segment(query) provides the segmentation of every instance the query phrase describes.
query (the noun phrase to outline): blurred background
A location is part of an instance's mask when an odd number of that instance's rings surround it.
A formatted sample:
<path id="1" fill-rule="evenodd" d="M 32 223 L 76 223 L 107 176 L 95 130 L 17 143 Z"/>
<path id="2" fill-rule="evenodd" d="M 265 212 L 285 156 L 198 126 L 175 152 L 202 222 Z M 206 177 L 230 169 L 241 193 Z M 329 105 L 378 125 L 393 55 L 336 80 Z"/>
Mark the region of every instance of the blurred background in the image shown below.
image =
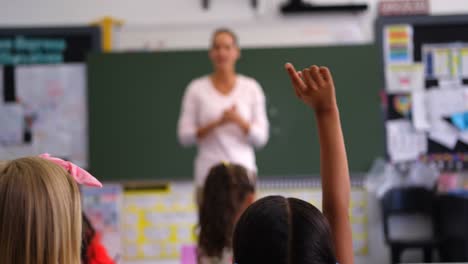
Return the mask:
<path id="1" fill-rule="evenodd" d="M 467 207 L 468 159 L 468 3 L 462 0 L 200 0 L 151 0 L 13 1 L 3 0 L 0 11 L 0 160 L 48 152 L 87 168 L 106 185 L 100 190 L 82 189 L 84 210 L 115 262 L 130 264 L 169 263 L 189 263 L 196 240 L 197 209 L 194 201 L 193 162 L 196 148 L 182 148 L 177 139 L 177 124 L 184 92 L 191 80 L 211 72 L 212 66 L 208 56 L 213 32 L 220 27 L 232 29 L 238 36 L 241 54 L 236 68 L 238 72 L 256 79 L 265 92 L 270 138 L 268 144 L 257 152 L 259 197 L 274 194 L 298 197 L 321 207 L 317 133 L 308 111 L 296 102 L 283 68 L 284 62 L 294 62 L 300 69 L 313 64 L 329 66 L 334 75 L 352 178 L 351 216 L 356 263 L 441 262 L 468 262 L 468 211 Z"/>

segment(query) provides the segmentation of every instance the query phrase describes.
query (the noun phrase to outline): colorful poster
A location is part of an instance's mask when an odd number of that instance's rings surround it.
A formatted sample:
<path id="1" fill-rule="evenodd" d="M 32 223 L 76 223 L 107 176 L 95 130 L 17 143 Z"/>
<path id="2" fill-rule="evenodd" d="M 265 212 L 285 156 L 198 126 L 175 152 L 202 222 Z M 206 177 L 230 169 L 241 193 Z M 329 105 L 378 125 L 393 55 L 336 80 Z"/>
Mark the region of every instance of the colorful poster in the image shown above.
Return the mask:
<path id="1" fill-rule="evenodd" d="M 413 28 L 409 25 L 389 25 L 384 30 L 384 36 L 385 60 L 385 64 L 402 63 L 413 63 Z"/>
<path id="2" fill-rule="evenodd" d="M 123 223 L 122 227 L 123 231 L 122 241 L 124 250 L 124 259 L 129 261 L 138 260 L 149 260 L 176 259 L 180 258 L 182 246 L 195 245 L 195 229 L 197 221 L 196 207 L 193 198 L 193 184 L 173 184 L 163 188 L 159 187 L 149 187 L 135 188 L 125 191 L 124 195 L 123 212 Z"/>
<path id="3" fill-rule="evenodd" d="M 83 210 L 97 232 L 101 234 L 102 238 L 102 242 L 111 257 L 116 260 L 120 259 L 122 255 L 121 238 L 121 223 L 123 192 L 122 186 L 119 184 L 106 184 L 101 188 L 94 188 L 82 187 L 82 204 Z"/>
<path id="4" fill-rule="evenodd" d="M 106 184 L 103 189 L 83 188 L 83 209 L 97 230 L 104 234 L 104 243 L 112 257 L 117 260 L 122 260 L 126 262 L 139 261 L 156 261 L 184 259 L 193 259 L 194 247 L 196 243 L 196 231 L 197 217 L 196 208 L 193 197 L 193 184 L 189 182 L 172 183 L 164 187 L 147 185 L 124 190 L 120 185 L 112 185 Z M 351 207 L 350 212 L 353 234 L 354 250 L 357 255 L 366 255 L 368 251 L 367 206 L 367 198 L 365 189 L 353 187 L 351 193 Z M 304 186 L 303 182 L 285 181 L 276 181 L 271 185 L 260 184 L 257 198 L 269 195 L 281 195 L 298 198 L 314 204 L 318 209 L 322 210 L 322 193 L 318 182 L 312 187 Z"/>
<path id="5" fill-rule="evenodd" d="M 453 79 L 468 78 L 468 48 L 466 44 L 460 43 L 445 43 L 443 44 L 425 44 L 422 48 L 422 57 L 425 69 L 425 74 L 428 79 L 441 79 L 445 81 Z"/>

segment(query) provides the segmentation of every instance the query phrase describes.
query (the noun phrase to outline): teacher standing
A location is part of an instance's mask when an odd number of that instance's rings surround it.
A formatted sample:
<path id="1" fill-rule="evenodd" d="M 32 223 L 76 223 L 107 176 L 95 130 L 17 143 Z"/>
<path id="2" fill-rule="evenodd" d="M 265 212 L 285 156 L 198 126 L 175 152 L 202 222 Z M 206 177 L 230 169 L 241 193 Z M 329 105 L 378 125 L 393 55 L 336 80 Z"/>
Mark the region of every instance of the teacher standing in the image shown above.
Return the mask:
<path id="1" fill-rule="evenodd" d="M 194 164 L 195 182 L 197 186 L 197 202 L 200 203 L 200 194 L 209 171 L 211 167 L 221 162 L 229 162 L 241 165 L 248 169 L 254 176 L 257 170 L 254 147 L 261 148 L 267 143 L 269 136 L 269 125 L 266 113 L 265 95 L 260 85 L 252 78 L 236 73 L 236 63 L 240 57 L 240 50 L 236 35 L 228 29 L 219 29 L 213 35 L 209 54 L 213 67 L 213 73 L 193 80 L 186 89 L 182 103 L 182 107 L 178 124 L 178 136 L 180 143 L 184 146 L 197 145 L 198 151 Z"/>

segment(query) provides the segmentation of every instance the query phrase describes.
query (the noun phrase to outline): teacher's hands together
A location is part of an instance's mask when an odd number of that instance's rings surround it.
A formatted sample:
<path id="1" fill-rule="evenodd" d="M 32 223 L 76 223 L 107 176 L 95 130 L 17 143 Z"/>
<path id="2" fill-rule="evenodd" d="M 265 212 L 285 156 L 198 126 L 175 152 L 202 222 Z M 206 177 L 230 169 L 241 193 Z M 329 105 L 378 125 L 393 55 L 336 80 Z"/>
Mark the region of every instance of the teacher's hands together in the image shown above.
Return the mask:
<path id="1" fill-rule="evenodd" d="M 243 119 L 241 115 L 238 113 L 237 108 L 234 104 L 233 106 L 225 110 L 221 119 L 221 124 L 229 123 L 233 123 L 237 125 L 242 129 L 245 134 L 248 134 L 250 129 L 250 125 L 247 121 Z"/>
<path id="2" fill-rule="evenodd" d="M 239 126 L 245 134 L 248 134 L 250 130 L 250 124 L 240 116 L 235 105 L 233 105 L 233 106 L 227 109 L 223 112 L 223 114 L 220 119 L 214 121 L 202 127 L 198 128 L 197 133 L 197 139 L 201 139 L 205 137 L 218 127 L 225 124 L 232 123 L 233 123 Z"/>

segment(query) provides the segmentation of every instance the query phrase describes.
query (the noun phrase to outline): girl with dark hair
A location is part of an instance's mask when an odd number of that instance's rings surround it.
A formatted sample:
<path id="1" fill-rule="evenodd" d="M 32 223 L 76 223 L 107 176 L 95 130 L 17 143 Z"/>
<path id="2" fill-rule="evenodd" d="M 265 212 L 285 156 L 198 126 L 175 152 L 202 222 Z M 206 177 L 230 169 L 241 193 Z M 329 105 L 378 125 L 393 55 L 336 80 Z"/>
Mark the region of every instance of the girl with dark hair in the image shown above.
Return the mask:
<path id="1" fill-rule="evenodd" d="M 203 264 L 232 264 L 232 235 L 235 224 L 242 213 L 254 200 L 255 188 L 248 176 L 248 172 L 244 167 L 234 164 L 225 163 L 217 165 L 211 169 L 205 183 L 205 186 L 203 190 L 201 207 L 199 209 L 199 226 L 200 230 L 198 244 L 198 263 Z"/>
<path id="2" fill-rule="evenodd" d="M 250 206 L 239 219 L 234 234 L 233 240 L 234 262 L 238 264 L 256 264 L 260 263 L 277 264 L 334 264 L 338 262 L 342 264 L 353 264 L 353 253 L 351 229 L 349 219 L 350 184 L 347 160 L 332 76 L 328 68 L 313 66 L 298 72 L 288 63 L 286 68 L 291 79 L 296 95 L 307 105 L 314 110 L 317 124 L 320 144 L 321 162 L 321 172 L 323 200 L 323 214 L 311 204 L 295 198 L 286 198 L 279 196 L 270 196 L 259 200 Z"/>

